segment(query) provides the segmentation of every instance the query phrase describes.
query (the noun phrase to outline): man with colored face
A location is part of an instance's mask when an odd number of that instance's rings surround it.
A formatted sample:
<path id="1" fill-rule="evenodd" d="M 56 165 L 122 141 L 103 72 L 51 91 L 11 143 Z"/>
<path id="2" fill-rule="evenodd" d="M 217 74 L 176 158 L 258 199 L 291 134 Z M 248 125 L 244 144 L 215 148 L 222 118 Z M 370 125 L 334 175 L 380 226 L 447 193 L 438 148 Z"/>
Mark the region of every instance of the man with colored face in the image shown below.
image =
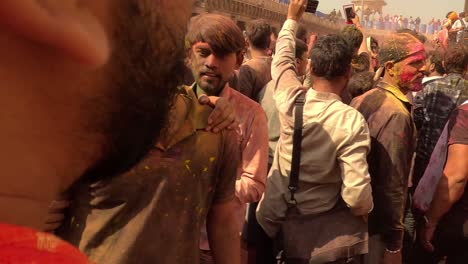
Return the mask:
<path id="1" fill-rule="evenodd" d="M 235 69 L 242 61 L 241 53 L 245 45 L 244 39 L 240 30 L 230 18 L 224 16 L 212 14 L 205 14 L 192 18 L 186 39 L 190 45 L 189 59 L 194 77 L 195 82 L 190 89 L 198 96 L 205 94 L 211 96 L 219 96 L 228 100 L 233 106 L 240 125 L 236 131 L 227 132 L 224 142 L 231 153 L 236 153 L 242 160 L 236 169 L 237 177 L 235 189 L 235 198 L 230 205 L 233 218 L 223 224 L 223 233 L 217 234 L 223 237 L 229 237 L 232 233 L 232 224 L 234 224 L 237 237 L 241 233 L 246 213 L 246 204 L 259 201 L 264 191 L 267 172 L 268 148 L 268 136 L 266 116 L 260 105 L 230 87 L 228 82 L 233 74 Z M 217 241 L 209 238 L 209 246 L 207 237 L 202 237 L 200 245 L 202 252 L 202 263 L 211 263 L 211 252 L 214 256 L 215 263 L 220 263 L 220 257 L 217 252 L 221 240 Z M 236 261 L 239 256 L 228 247 L 224 246 L 224 251 L 218 251 L 223 253 L 222 259 Z M 231 160 L 226 159 L 221 162 L 232 163 Z M 210 229 L 208 221 L 207 230 L 209 235 Z"/>
<path id="2" fill-rule="evenodd" d="M 402 252 L 404 228 L 403 223 L 412 158 L 415 148 L 416 130 L 411 115 L 411 104 L 405 96 L 407 92 L 420 90 L 422 86 L 421 82 L 425 71 L 425 52 L 423 44 L 412 35 L 405 33 L 400 33 L 392 35 L 382 43 L 379 53 L 381 66 L 385 68 L 385 74 L 375 88 L 358 97 L 354 98 L 350 104 L 363 114 L 368 124 L 372 141 L 371 151 L 368 157 L 368 161 L 375 206 L 369 217 L 369 227 L 370 239 L 367 263 L 387 263 L 397 264 L 402 262 Z"/>

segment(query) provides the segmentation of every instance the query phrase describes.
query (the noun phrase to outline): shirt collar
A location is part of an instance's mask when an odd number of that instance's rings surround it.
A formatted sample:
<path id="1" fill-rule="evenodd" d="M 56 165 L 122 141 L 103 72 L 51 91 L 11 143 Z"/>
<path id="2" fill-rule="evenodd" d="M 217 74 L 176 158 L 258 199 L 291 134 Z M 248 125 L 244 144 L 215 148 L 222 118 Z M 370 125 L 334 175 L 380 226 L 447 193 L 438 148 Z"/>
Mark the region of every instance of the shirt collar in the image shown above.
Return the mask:
<path id="1" fill-rule="evenodd" d="M 404 103 L 411 105 L 412 105 L 411 102 L 409 102 L 408 98 L 403 94 L 399 88 L 392 85 L 388 83 L 381 80 L 377 85 L 377 87 L 381 88 L 386 90 L 392 94 L 399 100 Z"/>
<path id="2" fill-rule="evenodd" d="M 326 92 L 322 92 L 314 90 L 312 86 L 312 89 L 309 89 L 309 93 L 310 93 L 315 97 L 319 99 L 326 100 L 337 100 L 342 101 L 341 97 L 334 93 Z"/>
<path id="3" fill-rule="evenodd" d="M 175 128 L 176 131 L 168 134 L 165 138 L 162 138 L 157 142 L 156 147 L 162 150 L 167 150 L 184 139 L 194 134 L 198 130 L 205 129 L 208 125 L 208 118 L 212 111 L 211 107 L 202 105 L 198 101 L 198 99 L 191 87 L 187 86 L 183 86 L 180 94 L 176 96 L 176 101 L 171 112 L 171 117 L 176 118 L 170 121 L 172 124 L 177 126 L 178 122 L 182 124 Z M 179 120 L 183 118 L 185 120 Z"/>
<path id="4" fill-rule="evenodd" d="M 443 76 L 434 76 L 430 77 L 424 77 L 422 81 L 422 83 L 423 85 L 427 83 L 428 82 L 438 79 L 443 78 Z"/>

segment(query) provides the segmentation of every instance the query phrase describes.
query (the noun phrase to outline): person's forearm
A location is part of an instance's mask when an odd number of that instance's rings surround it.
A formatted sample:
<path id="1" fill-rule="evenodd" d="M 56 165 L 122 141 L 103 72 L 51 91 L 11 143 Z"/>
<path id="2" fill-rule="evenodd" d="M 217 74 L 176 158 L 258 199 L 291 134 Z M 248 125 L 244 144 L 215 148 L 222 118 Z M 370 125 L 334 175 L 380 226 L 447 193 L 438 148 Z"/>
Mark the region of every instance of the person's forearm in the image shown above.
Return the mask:
<path id="1" fill-rule="evenodd" d="M 235 209 L 235 200 L 227 202 L 213 205 L 208 215 L 207 222 L 207 228 L 210 247 L 213 255 L 214 263 L 219 264 L 240 264 L 240 236 L 236 222 Z"/>
<path id="2" fill-rule="evenodd" d="M 256 117 L 251 122 L 251 127 L 245 136 L 247 140 L 244 144 L 246 144 L 242 152 L 242 172 L 239 179 L 236 182 L 236 195 L 242 203 L 258 202 L 265 189 L 267 175 L 268 151 L 268 128 L 267 119 L 263 110 L 259 109 L 256 112 Z"/>
<path id="3" fill-rule="evenodd" d="M 429 209 L 426 213 L 427 220 L 432 223 L 437 223 L 450 209 L 461 197 L 463 195 L 466 184 L 466 181 L 457 181 L 452 179 L 448 177 L 444 173 L 439 182 L 433 200 Z"/>
<path id="4" fill-rule="evenodd" d="M 298 22 L 292 19 L 285 20 L 285 22 L 278 36 L 276 44 L 276 52 L 272 62 L 272 79 L 277 80 L 284 69 L 290 67 L 294 67 L 295 55 L 295 36 L 298 25 Z"/>

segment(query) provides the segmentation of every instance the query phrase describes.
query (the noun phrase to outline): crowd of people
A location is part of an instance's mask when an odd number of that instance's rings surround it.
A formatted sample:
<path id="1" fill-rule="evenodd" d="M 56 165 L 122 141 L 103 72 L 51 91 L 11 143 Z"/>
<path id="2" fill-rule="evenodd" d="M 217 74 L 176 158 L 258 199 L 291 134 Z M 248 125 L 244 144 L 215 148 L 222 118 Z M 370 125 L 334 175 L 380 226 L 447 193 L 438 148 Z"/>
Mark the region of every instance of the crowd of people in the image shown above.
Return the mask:
<path id="1" fill-rule="evenodd" d="M 393 31 L 404 29 L 409 29 L 424 34 L 433 35 L 443 30 L 444 26 L 448 21 L 448 17 L 442 20 L 433 18 L 431 20 L 424 22 L 419 16 L 415 17 L 412 16 L 408 17 L 401 15 L 395 15 L 383 14 L 378 11 L 367 9 L 363 12 L 362 17 L 359 9 L 355 11 L 361 18 L 361 23 L 363 28 L 370 29 Z M 334 23 L 343 23 L 345 20 L 340 10 L 333 9 L 325 18 Z M 465 12 L 460 12 L 457 17 L 465 23 L 468 23 L 468 18 L 465 18 Z M 464 25 L 459 25 L 464 27 Z"/>
<path id="2" fill-rule="evenodd" d="M 248 23 L 244 32 L 229 17 L 208 13 L 191 17 L 192 1 L 132 0 L 119 1 L 102 0 L 71 3 L 59 1 L 3 1 L 0 5 L 1 45 L 4 65 L 0 70 L 5 89 L 0 90 L 2 106 L 1 159 L 4 170 L 0 179 L 0 263 L 202 263 L 238 264 L 289 263 L 373 264 L 468 263 L 468 49 L 465 43 L 449 34 L 452 28 L 458 28 L 459 15 L 450 11 L 446 25 L 447 41 L 433 50 L 425 50 L 425 37 L 415 31 L 402 28 L 386 37 L 381 43 L 365 34 L 358 16 L 338 33 L 318 36 L 300 23 L 307 0 L 289 0 L 287 18 L 277 35 L 266 20 L 257 19 Z"/>

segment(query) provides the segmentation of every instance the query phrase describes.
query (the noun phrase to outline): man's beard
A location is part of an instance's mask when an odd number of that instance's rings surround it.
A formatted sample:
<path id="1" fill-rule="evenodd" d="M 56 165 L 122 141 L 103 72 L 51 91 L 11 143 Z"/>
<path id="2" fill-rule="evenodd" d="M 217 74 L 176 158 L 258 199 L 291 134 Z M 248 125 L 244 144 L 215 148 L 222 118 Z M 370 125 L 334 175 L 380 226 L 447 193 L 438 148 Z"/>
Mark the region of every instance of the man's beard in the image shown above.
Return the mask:
<path id="1" fill-rule="evenodd" d="M 91 110 L 96 116 L 94 127 L 99 127 L 106 143 L 104 148 L 102 158 L 87 171 L 85 178 L 94 181 L 115 176 L 124 172 L 132 167 L 143 158 L 152 147 L 165 126 L 168 119 L 168 113 L 173 101 L 178 85 L 182 83 L 182 75 L 184 64 L 183 34 L 180 34 L 181 30 L 175 30 L 166 22 L 162 20 L 164 16 L 157 6 L 152 10 L 143 6 L 137 1 L 128 1 L 128 5 L 120 10 L 119 25 L 115 32 L 115 41 L 114 52 L 109 63 L 110 74 L 108 86 L 109 91 L 106 97 L 99 100 L 103 104 L 96 108 L 97 102 L 92 102 L 95 109 Z"/>

